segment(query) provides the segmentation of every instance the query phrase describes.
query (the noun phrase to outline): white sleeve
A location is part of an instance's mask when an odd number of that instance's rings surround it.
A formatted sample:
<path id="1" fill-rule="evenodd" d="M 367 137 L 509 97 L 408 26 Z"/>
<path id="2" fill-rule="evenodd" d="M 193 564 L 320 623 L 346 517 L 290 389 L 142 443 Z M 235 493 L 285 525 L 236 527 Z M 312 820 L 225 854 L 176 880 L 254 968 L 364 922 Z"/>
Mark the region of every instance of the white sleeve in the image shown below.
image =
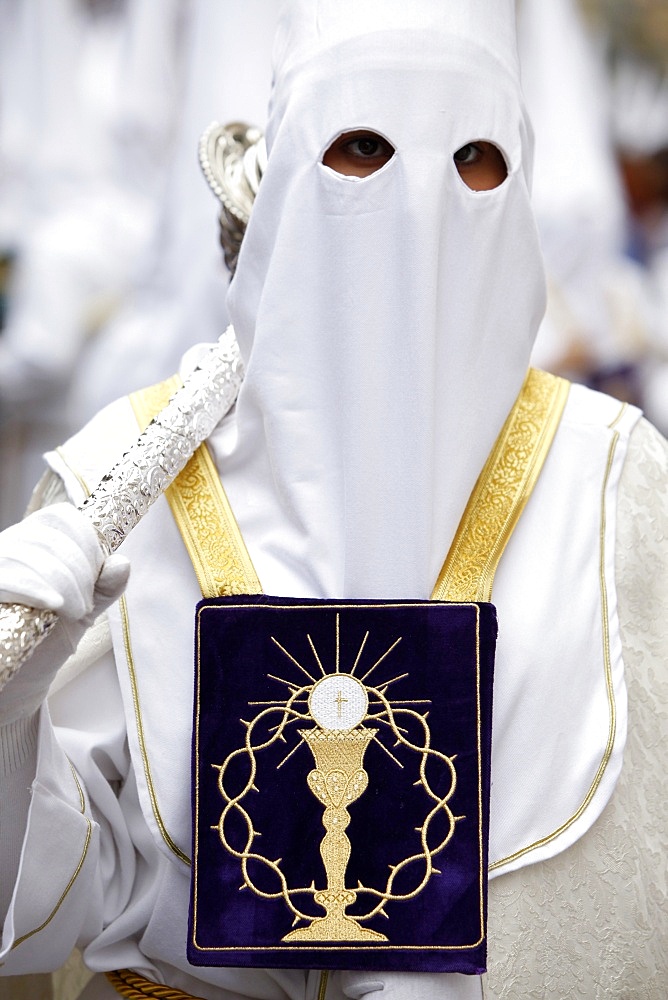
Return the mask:
<path id="1" fill-rule="evenodd" d="M 8 909 L 19 864 L 22 843 L 25 832 L 30 802 L 30 791 L 36 769 L 38 716 L 35 714 L 0 727 L 0 843 L 2 847 L 0 870 L 0 914 L 4 915 Z"/>
<path id="2" fill-rule="evenodd" d="M 43 705 L 38 714 L 36 774 L 31 786 L 27 826 L 21 849 L 18 871 L 3 929 L 0 953 L 4 974 L 13 975 L 30 972 L 50 971 L 63 963 L 76 943 L 84 926 L 94 933 L 99 916 L 100 886 L 98 875 L 99 829 L 93 818 L 82 784 L 57 740 L 50 720 L 47 706 Z M 11 781 L 3 800 L 16 791 Z"/>
<path id="3" fill-rule="evenodd" d="M 130 768 L 124 715 L 106 616 L 100 616 L 59 672 L 46 701 L 36 713 L 0 726 L 0 924 L 3 919 L 0 958 L 3 976 L 54 970 L 65 962 L 75 944 L 84 947 L 126 904 L 136 867 L 135 853 L 119 800 Z M 48 471 L 37 486 L 28 513 L 65 499 L 62 480 Z M 57 639 L 58 627 L 43 645 L 44 650 Z"/>
<path id="4" fill-rule="evenodd" d="M 53 970 L 63 964 L 75 945 L 82 949 L 127 907 L 138 863 L 122 804 L 123 792 L 130 770 L 125 721 L 113 656 L 109 651 L 48 699 L 38 712 L 36 772 L 31 786 L 27 826 L 21 847 L 18 871 L 4 925 L 0 953 L 3 976 Z"/>

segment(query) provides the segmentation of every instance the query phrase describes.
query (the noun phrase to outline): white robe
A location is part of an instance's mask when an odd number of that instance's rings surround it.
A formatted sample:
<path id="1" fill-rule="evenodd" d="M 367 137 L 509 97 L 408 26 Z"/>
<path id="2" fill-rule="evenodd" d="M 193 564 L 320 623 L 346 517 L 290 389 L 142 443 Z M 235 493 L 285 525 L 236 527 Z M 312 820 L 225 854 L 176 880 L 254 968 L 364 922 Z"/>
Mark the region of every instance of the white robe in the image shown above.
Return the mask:
<path id="1" fill-rule="evenodd" d="M 660 752 L 668 711 L 666 684 L 666 445 L 636 413 L 605 397 L 574 387 L 544 471 L 501 562 L 494 591 L 501 627 L 497 656 L 490 859 L 498 862 L 513 851 L 519 858 L 500 864 L 490 885 L 488 976 L 372 976 L 338 973 L 331 977 L 328 997 L 359 996 L 383 980 L 385 997 L 547 996 L 661 997 L 666 977 L 666 778 Z M 192 969 L 185 960 L 190 838 L 188 761 L 190 734 L 192 608 L 198 597 L 195 579 L 165 502 L 161 500 L 124 545 L 134 567 L 127 597 L 128 632 L 117 609 L 110 616 L 115 654 L 109 650 L 106 626 L 96 629 L 76 660 L 60 676 L 39 718 L 37 770 L 16 887 L 4 928 L 1 959 L 6 976 L 57 967 L 77 942 L 94 971 L 126 967 L 209 1000 L 243 997 L 302 1000 L 316 996 L 319 974 L 296 971 Z M 71 465 L 86 479 L 105 470 L 134 434 L 129 406 L 124 400 L 107 410 L 51 460 L 76 503 L 83 487 Z M 609 739 L 611 698 L 616 709 L 617 745 L 586 809 L 575 819 Z M 625 736 L 626 700 L 621 668 L 623 651 L 629 678 L 631 730 L 621 780 L 614 786 Z M 606 595 L 610 684 L 605 685 L 601 593 Z M 85 997 L 114 996 L 104 979 L 95 976 Z M 30 732 L 24 731 L 24 759 L 30 759 Z M 128 669 L 130 650 L 135 686 Z"/>

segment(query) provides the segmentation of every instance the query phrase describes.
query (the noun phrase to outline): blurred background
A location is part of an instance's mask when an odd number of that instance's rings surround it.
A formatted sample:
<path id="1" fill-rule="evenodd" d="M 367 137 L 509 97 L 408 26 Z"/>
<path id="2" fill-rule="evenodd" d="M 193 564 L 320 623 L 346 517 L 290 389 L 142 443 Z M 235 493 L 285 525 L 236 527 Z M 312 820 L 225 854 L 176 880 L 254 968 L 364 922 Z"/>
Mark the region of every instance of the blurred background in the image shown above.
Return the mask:
<path id="1" fill-rule="evenodd" d="M 217 205 L 198 164 L 198 139 L 212 120 L 264 122 L 270 83 L 270 57 L 278 0 L 0 0 L 0 528 L 19 519 L 43 467 L 41 453 L 58 445 L 107 402 L 176 372 L 181 354 L 193 343 L 216 339 L 226 326 L 225 295 L 228 278 L 218 240 Z"/>
<path id="2" fill-rule="evenodd" d="M 226 274 L 218 241 L 217 207 L 197 163 L 198 138 L 212 120 L 264 123 L 270 76 L 270 48 L 279 0 L 0 0 L 0 528 L 20 518 L 42 468 L 41 453 L 62 441 L 107 401 L 172 374 L 184 349 L 196 342 L 215 339 L 225 327 Z M 549 276 L 549 307 L 536 344 L 534 363 L 641 405 L 663 432 L 668 431 L 668 0 L 517 0 L 524 86 L 537 137 L 534 200 Z"/>

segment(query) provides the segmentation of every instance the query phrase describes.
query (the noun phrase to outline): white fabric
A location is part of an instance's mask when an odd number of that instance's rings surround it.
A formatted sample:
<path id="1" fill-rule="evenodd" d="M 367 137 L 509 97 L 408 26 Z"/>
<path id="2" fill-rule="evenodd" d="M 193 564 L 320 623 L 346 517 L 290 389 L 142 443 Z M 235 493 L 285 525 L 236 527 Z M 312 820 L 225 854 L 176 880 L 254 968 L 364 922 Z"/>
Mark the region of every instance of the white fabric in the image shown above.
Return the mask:
<path id="1" fill-rule="evenodd" d="M 518 89 L 511 2 L 474 2 L 300 2 L 279 28 L 274 88 L 267 131 L 268 161 L 227 299 L 247 369 L 229 439 L 220 445 L 227 490 L 268 593 L 332 597 L 427 597 L 475 480 L 525 376 L 531 344 L 544 306 L 544 279 L 528 192 L 532 144 Z M 344 177 L 319 162 L 334 137 L 353 128 L 369 128 L 385 136 L 397 150 L 383 169 L 363 179 Z M 509 177 L 495 190 L 473 192 L 459 177 L 452 156 L 461 146 L 478 138 L 494 142 L 506 156 Z"/>
<path id="2" fill-rule="evenodd" d="M 355 1000 L 427 1000 L 477 1000 L 483 996 L 481 982 L 478 977 L 469 977 L 462 975 L 446 976 L 426 973 L 418 975 L 407 973 L 384 974 L 343 972 L 332 974 L 331 991 L 327 993 L 327 1000 L 336 1000 L 343 995 Z"/>
<path id="3" fill-rule="evenodd" d="M 4 846 L 2 862 L 3 872 L 0 882 L 0 913 L 7 914 L 18 869 L 31 797 L 31 786 L 35 773 L 37 738 L 37 719 L 34 714 L 0 726 L 0 773 L 9 778 L 7 791 L 11 793 L 11 799 L 5 799 L 0 791 L 0 807 L 10 800 L 12 806 L 0 808 L 0 840 Z"/>
<path id="4" fill-rule="evenodd" d="M 0 600 L 26 604 L 31 607 L 48 609 L 75 620 L 92 611 L 94 586 L 105 560 L 97 533 L 89 519 L 68 503 L 62 503 L 36 512 L 0 533 Z"/>
<path id="5" fill-rule="evenodd" d="M 121 654 L 116 667 L 109 655 L 76 677 L 50 700 L 56 730 L 42 713 L 40 736 L 40 762 L 28 835 L 23 852 L 23 878 L 15 897 L 12 922 L 5 926 L 5 944 L 43 922 L 81 860 L 87 830 L 86 821 L 72 796 L 76 789 L 71 771 L 58 763 L 66 752 L 81 776 L 100 835 L 101 855 L 94 839 L 87 848 L 81 870 L 67 894 L 67 909 L 37 934 L 1 957 L 8 975 L 63 962 L 77 935 L 92 968 L 129 966 L 210 1000 L 236 1000 L 243 996 L 304 1000 L 315 998 L 317 984 L 296 973 L 213 972 L 215 987 L 185 973 L 184 944 L 189 872 L 166 846 L 152 814 L 140 806 L 136 783 L 144 781 L 142 757 L 128 758 L 126 738 L 129 734 L 136 755 L 136 712 L 127 691 L 127 664 Z M 667 447 L 643 422 L 630 436 L 636 447 L 622 479 L 621 500 L 634 491 L 621 509 L 618 530 L 634 536 L 617 555 L 617 583 L 628 619 L 638 621 L 630 640 L 635 663 L 644 662 L 647 676 L 634 693 L 644 719 L 639 738 L 646 757 L 623 786 L 622 815 L 634 816 L 635 797 L 655 806 L 656 822 L 665 824 L 664 800 L 651 791 L 658 774 L 643 764 L 660 756 L 660 733 L 652 719 L 666 718 L 666 686 L 658 683 L 664 649 L 650 629 L 648 645 L 641 645 L 648 614 L 665 645 L 665 612 L 656 601 L 666 600 L 661 582 L 665 567 L 666 516 L 659 484 L 666 479 Z M 159 637 L 172 612 L 169 594 L 179 591 L 183 615 L 197 591 L 186 557 L 168 529 L 170 515 L 154 507 L 140 547 L 145 558 L 159 546 L 170 558 L 161 566 L 162 600 L 147 614 L 136 594 L 129 594 L 130 637 L 140 684 L 139 695 L 159 808 L 178 846 L 188 848 L 187 789 L 173 743 L 164 742 L 168 733 L 189 725 L 181 716 L 178 692 L 170 690 L 171 678 L 180 672 L 189 688 L 191 650 L 188 637 L 163 650 Z M 539 935 L 527 941 L 524 923 L 496 943 L 499 921 L 490 940 L 491 969 L 502 962 L 497 978 L 512 969 L 520 986 L 537 966 L 543 985 L 533 993 L 557 1000 L 567 994 L 550 985 L 573 950 L 569 911 L 552 910 L 559 935 L 544 949 Z M 642 970 L 624 939 L 629 923 L 608 922 L 603 915 L 589 927 L 588 975 L 605 982 L 606 967 L 590 957 L 609 944 L 630 977 Z M 556 494 L 566 483 L 578 488 L 592 453 L 584 443 L 599 423 L 584 423 L 582 401 L 568 422 L 569 459 L 548 477 Z M 644 824 L 641 820 L 633 836 L 626 838 L 626 861 L 619 874 L 641 899 L 658 883 L 650 840 L 641 868 L 634 861 L 643 851 Z M 504 673 L 526 649 L 526 675 L 544 663 L 547 646 L 537 624 L 511 640 L 497 674 L 497 692 L 503 685 Z M 552 726 L 552 709 L 581 673 L 592 672 L 587 657 L 578 662 L 560 661 L 553 668 L 559 691 L 549 693 L 536 708 L 547 732 Z M 540 590 L 548 577 L 545 538 L 553 535 L 554 508 L 535 518 L 529 532 L 536 552 L 528 572 L 529 582 Z M 490 885 L 490 918 L 512 910 L 516 892 L 503 876 Z M 523 868 L 517 875 L 528 888 L 528 918 L 540 894 L 546 869 L 544 864 Z M 578 602 L 598 586 L 596 566 L 589 564 L 574 587 Z M 498 801 L 508 814 L 522 796 L 523 772 L 517 768 L 511 788 Z M 466 997 L 473 984 L 441 980 L 434 997 Z M 595 537 L 601 506 L 591 511 L 587 490 L 582 495 L 579 517 L 589 522 Z M 604 862 L 609 841 L 597 837 L 597 824 L 579 843 L 590 843 Z M 642 961 L 663 933 L 650 924 L 642 932 Z M 561 758 L 541 805 L 559 781 L 568 779 L 570 764 Z M 164 796 L 180 791 L 184 802 L 181 824 L 174 826 L 175 811 Z M 629 996 L 623 977 L 613 980 L 606 995 L 618 1000 Z M 558 536 L 549 542 L 564 550 L 570 545 L 570 531 L 561 524 Z M 155 567 L 151 565 L 139 589 L 155 589 Z M 153 669 L 163 681 L 153 692 L 143 684 Z M 166 718 L 163 733 L 155 732 L 152 707 Z M 45 895 L 40 907 L 29 887 L 34 878 Z M 105 418 L 119 430 L 120 412 L 117 406 Z M 97 993 L 95 980 L 88 997 L 106 998 L 104 980 Z M 100 420 L 89 432 L 92 447 L 99 441 Z M 559 870 L 567 886 L 569 850 Z M 360 981 L 353 976 L 345 982 L 350 997 Z M 659 978 L 666 955 L 655 951 Z M 155 643 L 153 668 L 144 652 Z M 75 477 L 65 469 L 73 491 L 80 489 Z M 495 749 L 509 733 L 496 731 Z M 648 1000 L 660 999 L 662 987 L 648 994 Z M 118 678 L 128 700 L 123 710 Z M 51 823 L 62 833 L 54 843 Z M 657 896 L 657 915 L 667 912 Z M 529 529 L 524 516 L 516 532 Z M 608 452 L 608 435 L 598 450 Z M 512 996 L 533 995 L 518 988 Z M 593 402 L 601 398 L 581 390 Z"/>

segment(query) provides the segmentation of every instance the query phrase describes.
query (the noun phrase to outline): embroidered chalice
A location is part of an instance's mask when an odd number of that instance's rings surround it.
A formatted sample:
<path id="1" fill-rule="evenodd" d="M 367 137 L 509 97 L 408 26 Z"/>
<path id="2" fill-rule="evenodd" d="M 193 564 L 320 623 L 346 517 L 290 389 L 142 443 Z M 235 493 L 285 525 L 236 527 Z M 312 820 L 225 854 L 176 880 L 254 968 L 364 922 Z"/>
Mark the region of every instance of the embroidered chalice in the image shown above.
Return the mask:
<path id="1" fill-rule="evenodd" d="M 363 684 L 352 675 L 336 673 L 323 678 L 312 688 L 308 701 L 309 711 L 318 728 L 300 731 L 300 735 L 311 749 L 317 767 L 308 774 L 308 783 L 312 792 L 325 807 L 322 821 L 326 831 L 320 846 L 327 882 L 327 888 L 314 894 L 314 901 L 326 911 L 326 916 L 315 918 L 308 926 L 295 929 L 284 937 L 282 941 L 387 941 L 383 934 L 362 926 L 344 911 L 356 900 L 356 892 L 345 885 L 345 874 L 352 847 L 345 831 L 351 819 L 347 808 L 365 792 L 369 779 L 362 765 L 365 752 L 378 729 L 366 729 L 360 726 L 368 711 L 368 694 Z"/>

